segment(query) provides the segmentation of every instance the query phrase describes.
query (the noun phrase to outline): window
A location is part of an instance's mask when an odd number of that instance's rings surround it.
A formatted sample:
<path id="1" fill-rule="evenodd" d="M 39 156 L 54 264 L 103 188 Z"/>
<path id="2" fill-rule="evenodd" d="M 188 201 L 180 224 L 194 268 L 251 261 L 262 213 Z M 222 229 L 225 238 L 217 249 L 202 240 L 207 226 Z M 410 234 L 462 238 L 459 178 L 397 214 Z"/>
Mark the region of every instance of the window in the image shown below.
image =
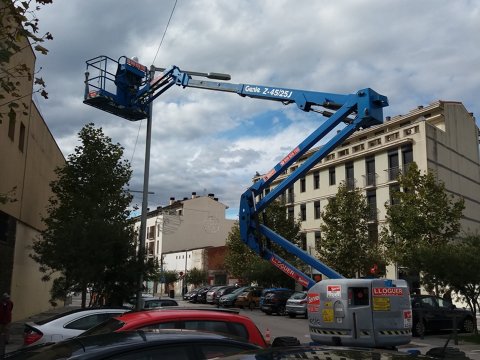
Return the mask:
<path id="1" fill-rule="evenodd" d="M 363 143 L 361 144 L 356 145 L 353 147 L 353 151 L 354 153 L 357 152 L 364 150 L 365 147 Z"/>
<path id="2" fill-rule="evenodd" d="M 70 323 L 65 325 L 65 329 L 87 330 L 96 325 L 101 323 L 110 318 L 121 314 L 124 312 L 119 312 L 117 313 L 106 313 L 92 314 L 76 320 Z"/>
<path id="3" fill-rule="evenodd" d="M 368 142 L 368 146 L 371 147 L 378 146 L 376 145 L 381 145 L 381 139 L 379 138 L 372 140 Z"/>
<path id="4" fill-rule="evenodd" d="M 23 152 L 24 148 L 25 140 L 25 129 L 26 129 L 24 124 L 22 122 L 20 125 L 19 142 L 18 146 L 20 151 Z"/>
<path id="5" fill-rule="evenodd" d="M 239 337 L 248 341 L 249 334 L 247 329 L 243 324 L 227 321 L 228 320 L 222 321 L 204 319 L 200 320 L 180 320 L 148 325 L 139 330 L 152 331 L 164 329 L 182 329 L 213 332 L 218 333 L 222 333 Z"/>
<path id="6" fill-rule="evenodd" d="M 399 173 L 399 161 L 398 152 L 396 149 L 394 152 L 390 152 L 388 155 L 388 181 L 396 181 Z"/>
<path id="7" fill-rule="evenodd" d="M 375 186 L 375 178 L 376 180 L 375 173 L 375 158 L 373 157 L 369 157 L 365 159 L 366 169 L 366 186 Z"/>
<path id="8" fill-rule="evenodd" d="M 336 181 L 335 174 L 335 167 L 330 167 L 329 170 L 329 185 L 335 185 Z"/>
<path id="9" fill-rule="evenodd" d="M 349 154 L 349 149 L 344 149 L 338 152 L 339 157 L 341 157 L 345 156 Z"/>
<path id="10" fill-rule="evenodd" d="M 314 204 L 314 218 L 316 219 L 320 219 L 321 215 L 320 205 L 320 201 L 315 201 Z"/>
<path id="11" fill-rule="evenodd" d="M 294 201 L 294 189 L 293 187 L 289 187 L 287 191 L 287 203 L 293 203 Z"/>
<path id="12" fill-rule="evenodd" d="M 306 235 L 305 233 L 301 233 L 301 248 L 304 250 L 308 249 L 307 248 L 307 242 Z"/>
<path id="13" fill-rule="evenodd" d="M 399 132 L 396 132 L 385 136 L 385 142 L 388 142 L 396 140 L 399 138 Z"/>
<path id="14" fill-rule="evenodd" d="M 306 180 L 305 178 L 301 178 L 300 181 L 300 192 L 305 192 L 306 190 Z"/>
<path id="15" fill-rule="evenodd" d="M 155 226 L 150 226 L 149 228 L 148 226 L 147 238 L 150 239 L 154 239 L 155 237 Z"/>
<path id="16" fill-rule="evenodd" d="M 313 188 L 315 189 L 319 189 L 320 187 L 320 176 L 319 171 L 315 171 L 313 174 Z"/>
<path id="17" fill-rule="evenodd" d="M 345 164 L 345 173 L 346 183 L 347 189 L 352 190 L 355 188 L 354 169 L 353 162 L 349 162 Z"/>
<path id="18" fill-rule="evenodd" d="M 293 220 L 294 218 L 294 209 L 293 207 L 289 207 L 287 210 L 287 217 L 289 220 Z"/>
<path id="19" fill-rule="evenodd" d="M 366 194 L 366 198 L 369 209 L 369 216 L 368 216 L 370 221 L 376 221 L 377 219 L 377 212 L 376 195 L 376 191 L 374 190 L 368 190 Z"/>
<path id="20" fill-rule="evenodd" d="M 321 232 L 319 231 L 315 231 L 314 235 L 315 247 L 315 248 L 319 248 L 321 243 Z"/>
<path id="21" fill-rule="evenodd" d="M 301 221 L 306 221 L 306 204 L 301 204 L 300 207 L 300 213 Z"/>
<path id="22" fill-rule="evenodd" d="M 367 287 L 350 287 L 352 288 L 348 288 L 348 293 L 349 305 L 352 306 L 362 306 L 369 305 L 369 292 Z"/>
<path id="23" fill-rule="evenodd" d="M 403 166 L 403 170 L 406 172 L 408 169 L 409 163 L 410 165 L 413 161 L 413 154 L 412 145 L 410 144 L 407 145 L 402 147 L 402 154 Z"/>
<path id="24" fill-rule="evenodd" d="M 15 121 L 14 119 L 10 119 L 9 122 L 8 135 L 11 140 L 14 141 L 15 131 Z"/>

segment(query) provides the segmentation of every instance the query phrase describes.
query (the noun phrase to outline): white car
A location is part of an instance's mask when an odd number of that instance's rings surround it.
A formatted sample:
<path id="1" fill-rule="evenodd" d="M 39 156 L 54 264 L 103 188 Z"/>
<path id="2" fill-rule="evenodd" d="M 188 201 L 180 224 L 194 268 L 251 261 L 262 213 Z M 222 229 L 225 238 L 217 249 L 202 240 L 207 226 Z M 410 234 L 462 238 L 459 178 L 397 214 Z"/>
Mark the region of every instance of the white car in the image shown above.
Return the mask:
<path id="1" fill-rule="evenodd" d="M 36 322 L 31 322 L 25 323 L 24 334 L 24 346 L 28 346 L 45 343 L 53 343 L 74 337 L 112 317 L 117 316 L 131 310 L 127 308 L 88 308 L 86 309 L 78 309 L 66 312 L 47 319 Z"/>

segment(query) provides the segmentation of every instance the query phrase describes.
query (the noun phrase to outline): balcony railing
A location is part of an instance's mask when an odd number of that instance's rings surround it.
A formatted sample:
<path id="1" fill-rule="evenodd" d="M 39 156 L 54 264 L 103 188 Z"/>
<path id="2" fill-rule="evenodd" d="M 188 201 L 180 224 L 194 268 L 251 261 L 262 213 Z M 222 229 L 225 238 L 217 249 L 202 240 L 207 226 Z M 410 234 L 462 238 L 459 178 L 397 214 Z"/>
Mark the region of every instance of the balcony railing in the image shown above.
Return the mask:
<path id="1" fill-rule="evenodd" d="M 288 194 L 283 194 L 280 196 L 280 200 L 283 205 L 292 204 L 294 203 L 294 199 L 295 199 L 294 193 L 286 193 Z"/>
<path id="2" fill-rule="evenodd" d="M 401 171 L 402 170 L 398 167 L 391 167 L 386 170 L 387 172 L 388 181 L 397 181 L 399 175 Z"/>
<path id="3" fill-rule="evenodd" d="M 372 186 L 376 186 L 376 180 L 377 174 L 375 173 L 369 173 L 365 175 L 365 186 L 367 187 Z"/>
<path id="4" fill-rule="evenodd" d="M 354 190 L 356 185 L 356 180 L 353 178 L 347 178 L 345 181 L 346 188 L 349 190 Z"/>

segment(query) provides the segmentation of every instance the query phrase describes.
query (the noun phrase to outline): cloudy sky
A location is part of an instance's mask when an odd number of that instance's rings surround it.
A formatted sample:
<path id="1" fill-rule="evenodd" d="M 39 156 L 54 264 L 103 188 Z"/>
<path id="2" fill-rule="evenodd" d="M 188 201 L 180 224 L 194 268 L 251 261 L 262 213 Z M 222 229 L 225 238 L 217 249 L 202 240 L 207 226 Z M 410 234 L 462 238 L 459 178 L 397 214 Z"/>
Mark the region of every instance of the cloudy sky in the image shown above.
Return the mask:
<path id="1" fill-rule="evenodd" d="M 146 121 L 131 122 L 83 104 L 85 61 L 102 54 L 118 60 L 119 56 L 138 57 L 142 64 L 163 67 L 175 65 L 184 70 L 229 73 L 233 82 L 345 94 L 369 87 L 388 97 L 390 104 L 383 115 L 403 114 L 419 105 L 427 105 L 436 100 L 460 101 L 478 117 L 480 85 L 480 2 L 471 0 L 335 0 L 96 0 L 55 0 L 53 4 L 43 7 L 38 13 L 42 32 L 50 31 L 55 38 L 44 45 L 50 50 L 48 56 L 37 55 L 37 68 L 47 84 L 48 100 L 37 98 L 39 108 L 65 156 L 73 152 L 78 143 L 78 132 L 88 122 L 101 126 L 106 134 L 125 148 L 125 158 L 131 162 L 134 171 L 130 186 L 134 190 L 142 190 Z M 154 102 L 150 179 L 149 207 L 165 205 L 171 196 L 180 199 L 196 192 L 200 195 L 212 193 L 229 207 L 228 217 L 235 218 L 241 193 L 248 187 L 255 172 L 265 173 L 323 122 L 321 115 L 301 112 L 293 105 L 285 106 L 276 102 L 245 98 L 232 94 L 188 88 L 172 87 Z M 137 192 L 134 203 L 141 205 L 141 195 Z"/>

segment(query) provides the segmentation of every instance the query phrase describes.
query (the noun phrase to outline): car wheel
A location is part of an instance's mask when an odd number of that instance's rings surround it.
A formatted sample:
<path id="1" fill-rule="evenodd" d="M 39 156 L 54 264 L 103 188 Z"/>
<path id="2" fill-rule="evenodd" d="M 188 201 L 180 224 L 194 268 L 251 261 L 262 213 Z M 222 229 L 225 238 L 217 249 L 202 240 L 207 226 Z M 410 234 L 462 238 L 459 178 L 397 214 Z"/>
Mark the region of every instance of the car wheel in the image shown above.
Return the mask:
<path id="1" fill-rule="evenodd" d="M 251 310 L 255 309 L 256 305 L 255 307 L 255 302 L 250 302 L 249 307 L 250 311 Z"/>
<path id="2" fill-rule="evenodd" d="M 309 313 L 305 312 L 304 317 L 306 319 L 308 319 L 308 314 Z"/>
<path id="3" fill-rule="evenodd" d="M 292 313 L 290 313 L 288 314 L 290 318 L 295 318 L 296 316 L 296 314 Z"/>
<path id="4" fill-rule="evenodd" d="M 284 306 L 280 306 L 278 309 L 278 315 L 283 316 L 286 314 L 286 310 Z"/>
<path id="5" fill-rule="evenodd" d="M 426 331 L 426 326 L 424 321 L 419 321 L 413 325 L 413 335 L 415 336 L 422 337 L 425 335 Z"/>
<path id="6" fill-rule="evenodd" d="M 267 315 L 271 315 L 273 313 L 270 311 L 266 311 L 265 312 Z"/>
<path id="7" fill-rule="evenodd" d="M 474 323 L 472 318 L 465 318 L 463 322 L 461 328 L 462 331 L 468 333 L 472 333 L 474 330 Z"/>

